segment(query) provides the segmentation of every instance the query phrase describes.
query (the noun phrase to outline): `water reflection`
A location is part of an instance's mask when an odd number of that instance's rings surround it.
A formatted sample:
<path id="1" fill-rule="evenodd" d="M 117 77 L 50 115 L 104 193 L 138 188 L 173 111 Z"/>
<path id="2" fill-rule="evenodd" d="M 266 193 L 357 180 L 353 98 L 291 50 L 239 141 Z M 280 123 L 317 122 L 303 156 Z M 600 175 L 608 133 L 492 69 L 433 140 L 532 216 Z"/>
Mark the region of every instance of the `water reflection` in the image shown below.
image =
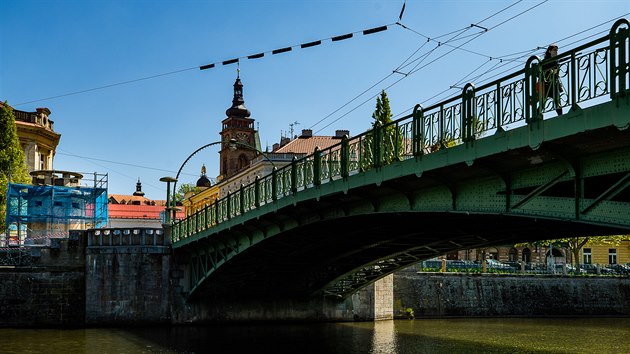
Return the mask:
<path id="1" fill-rule="evenodd" d="M 395 321 L 381 321 L 373 323 L 372 349 L 370 353 L 380 354 L 381 353 L 385 354 L 389 353 L 394 354 L 398 354 L 397 345 L 396 346 L 397 340 L 396 336 Z"/>
<path id="2" fill-rule="evenodd" d="M 272 325 L 268 324 L 229 326 L 187 326 L 164 328 L 99 328 L 65 330 L 43 329 L 0 329 L 0 353 L 240 353 L 268 352 L 277 353 L 396 353 L 583 353 L 630 353 L 630 342 L 626 340 L 630 329 L 630 318 L 567 319 L 490 319 L 404 320 L 357 323 L 321 324 L 294 324 Z"/>

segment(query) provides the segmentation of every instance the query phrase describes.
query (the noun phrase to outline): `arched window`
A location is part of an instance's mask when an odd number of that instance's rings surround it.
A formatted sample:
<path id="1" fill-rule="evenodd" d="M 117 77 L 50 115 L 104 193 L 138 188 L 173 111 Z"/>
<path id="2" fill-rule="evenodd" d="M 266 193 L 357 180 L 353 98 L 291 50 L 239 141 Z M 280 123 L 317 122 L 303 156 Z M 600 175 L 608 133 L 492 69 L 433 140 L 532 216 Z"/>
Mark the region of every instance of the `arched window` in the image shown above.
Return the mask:
<path id="1" fill-rule="evenodd" d="M 509 252 L 508 257 L 509 261 L 513 261 L 511 262 L 517 261 L 518 257 L 518 252 L 516 248 L 511 248 Z"/>
<path id="2" fill-rule="evenodd" d="M 531 261 L 531 250 L 528 248 L 524 248 L 522 252 L 522 256 L 521 258 L 523 262 L 530 263 Z"/>
<path id="3" fill-rule="evenodd" d="M 489 248 L 487 249 L 486 250 L 486 257 L 490 259 L 498 260 L 498 250 L 495 248 Z"/>

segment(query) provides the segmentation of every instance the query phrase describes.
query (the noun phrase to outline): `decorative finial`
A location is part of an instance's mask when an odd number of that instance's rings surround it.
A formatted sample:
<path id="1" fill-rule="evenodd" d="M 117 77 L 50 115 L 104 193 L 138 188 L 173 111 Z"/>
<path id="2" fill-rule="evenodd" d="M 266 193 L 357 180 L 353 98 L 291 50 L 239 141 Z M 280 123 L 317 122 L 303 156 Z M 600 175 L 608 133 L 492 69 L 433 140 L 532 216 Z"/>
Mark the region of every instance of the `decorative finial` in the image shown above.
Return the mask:
<path id="1" fill-rule="evenodd" d="M 205 164 L 202 164 L 201 172 L 201 176 L 205 176 L 206 175 L 206 171 Z"/>
<path id="2" fill-rule="evenodd" d="M 237 78 L 240 78 L 240 61 L 238 61 L 237 64 Z"/>

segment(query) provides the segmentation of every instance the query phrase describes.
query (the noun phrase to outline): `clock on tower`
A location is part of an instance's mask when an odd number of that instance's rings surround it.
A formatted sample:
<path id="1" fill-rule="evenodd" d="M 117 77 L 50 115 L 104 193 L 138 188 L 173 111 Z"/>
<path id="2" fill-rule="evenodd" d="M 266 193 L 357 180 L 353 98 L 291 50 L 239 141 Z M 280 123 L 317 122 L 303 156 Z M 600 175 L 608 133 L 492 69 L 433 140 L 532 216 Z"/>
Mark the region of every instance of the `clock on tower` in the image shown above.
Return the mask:
<path id="1" fill-rule="evenodd" d="M 237 132 L 236 137 L 236 139 L 240 142 L 245 143 L 247 142 L 248 134 L 244 132 Z"/>

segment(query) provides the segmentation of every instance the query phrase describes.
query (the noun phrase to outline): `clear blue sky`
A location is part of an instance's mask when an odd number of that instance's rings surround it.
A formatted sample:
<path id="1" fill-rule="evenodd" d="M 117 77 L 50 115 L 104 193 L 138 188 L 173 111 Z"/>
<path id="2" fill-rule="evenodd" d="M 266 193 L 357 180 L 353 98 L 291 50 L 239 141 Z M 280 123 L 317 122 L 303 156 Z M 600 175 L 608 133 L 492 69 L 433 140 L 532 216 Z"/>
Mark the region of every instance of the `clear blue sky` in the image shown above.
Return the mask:
<path id="1" fill-rule="evenodd" d="M 318 135 L 332 135 L 336 129 L 348 129 L 353 136 L 369 129 L 377 92 L 386 88 L 394 115 L 408 113 L 417 102 L 426 106 L 457 93 L 462 79 L 479 75 L 497 65 L 494 70 L 472 81 L 480 85 L 504 70 L 522 67 L 530 53 L 542 56 L 543 48 L 556 41 L 561 51 L 593 38 L 587 37 L 610 30 L 613 18 L 630 14 L 630 0 L 573 1 L 466 1 L 460 0 L 408 1 L 401 21 L 409 30 L 393 24 L 384 32 L 333 42 L 328 38 L 397 22 L 404 0 L 298 0 L 256 1 L 130 0 L 126 1 L 64 0 L 0 0 L 0 98 L 20 110 L 31 111 L 40 106 L 51 109 L 56 131 L 62 134 L 54 165 L 56 169 L 109 174 L 109 193 L 131 194 L 139 177 L 147 197 L 164 200 L 166 187 L 158 178 L 175 174 L 188 155 L 202 145 L 220 140 L 220 123 L 231 104 L 236 65 L 218 65 L 212 69 L 201 71 L 197 67 L 267 51 L 262 59 L 242 59 L 240 66 L 246 104 L 259 126 L 262 145 L 272 146 L 294 121 L 295 134 L 310 127 Z M 189 161 L 178 183 L 195 182 L 204 163 L 211 178 L 218 174 L 218 149 L 209 148 Z M 271 55 L 272 50 L 322 39 L 320 46 Z M 412 64 L 398 70 L 412 73 L 399 82 L 401 74 L 387 76 L 411 55 Z M 448 43 L 455 47 L 463 44 L 462 50 L 428 41 L 425 35 L 442 43 L 455 35 L 467 38 Z M 46 100 L 42 99 L 110 85 L 114 86 Z M 334 114 L 340 108 L 385 77 L 388 78 Z M 180 72 L 125 84 L 121 83 L 181 70 Z M 469 37 L 484 31 L 470 24 L 490 29 L 481 36 Z"/>

